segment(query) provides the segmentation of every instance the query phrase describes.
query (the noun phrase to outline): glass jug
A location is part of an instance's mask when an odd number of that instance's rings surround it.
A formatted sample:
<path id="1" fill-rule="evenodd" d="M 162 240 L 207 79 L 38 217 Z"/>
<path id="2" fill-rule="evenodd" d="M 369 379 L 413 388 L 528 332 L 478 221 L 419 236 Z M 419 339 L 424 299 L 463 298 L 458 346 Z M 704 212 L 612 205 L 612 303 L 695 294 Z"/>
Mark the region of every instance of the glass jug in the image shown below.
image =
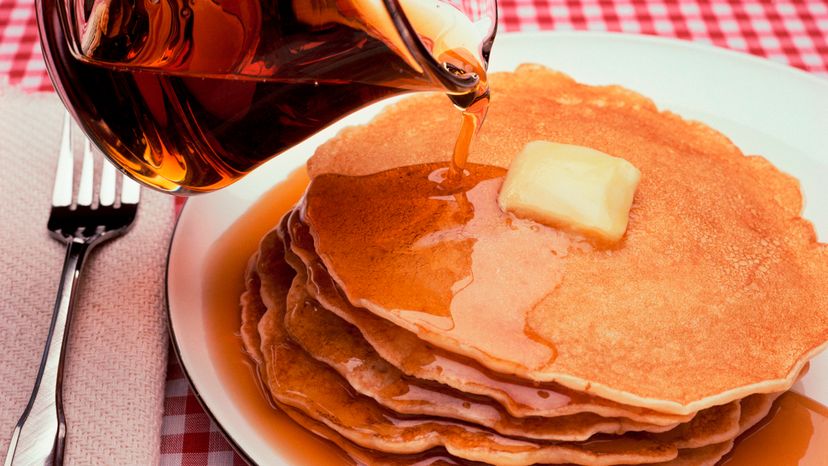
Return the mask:
<path id="1" fill-rule="evenodd" d="M 267 160 L 362 106 L 395 94 L 419 90 L 444 91 L 462 109 L 487 93 L 484 76 L 497 25 L 496 0 L 468 0 L 456 5 L 439 0 L 38 0 L 38 20 L 49 76 L 64 103 L 88 135 L 115 164 L 138 181 L 161 190 L 182 194 L 211 191 L 228 185 Z"/>

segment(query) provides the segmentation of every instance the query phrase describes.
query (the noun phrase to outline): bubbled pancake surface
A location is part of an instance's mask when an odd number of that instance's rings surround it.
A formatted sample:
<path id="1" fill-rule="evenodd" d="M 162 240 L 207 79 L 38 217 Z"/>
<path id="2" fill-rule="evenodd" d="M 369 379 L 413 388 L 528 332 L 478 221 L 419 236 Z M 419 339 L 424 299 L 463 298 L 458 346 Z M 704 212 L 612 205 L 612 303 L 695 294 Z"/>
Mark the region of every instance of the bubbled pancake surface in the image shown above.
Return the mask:
<path id="1" fill-rule="evenodd" d="M 536 66 L 523 66 L 515 72 L 492 75 L 492 104 L 487 121 L 471 152 L 470 162 L 505 167 L 526 142 L 539 139 L 588 146 L 628 160 L 642 172 L 625 239 L 616 249 L 556 251 L 563 272 L 537 302 L 518 310 L 492 306 L 468 308 L 457 302 L 445 311 L 457 326 L 424 319 L 415 302 L 383 306 L 389 288 L 356 288 L 354 284 L 382 281 L 385 265 L 380 261 L 370 268 L 348 269 L 367 255 L 382 258 L 381 244 L 366 240 L 366 231 L 375 238 L 404 229 L 417 241 L 417 223 L 403 218 L 362 218 L 357 226 L 343 214 L 355 200 L 335 175 L 367 175 L 402 166 L 446 160 L 456 135 L 456 112 L 439 96 L 412 97 L 392 107 L 369 125 L 351 128 L 321 147 L 308 164 L 311 181 L 303 214 L 314 239 L 314 249 L 352 304 L 365 308 L 441 348 L 473 358 L 493 370 L 539 381 L 553 381 L 625 404 L 684 415 L 754 393 L 788 390 L 801 368 L 828 341 L 828 247 L 816 242 L 812 226 L 800 217 L 802 202 L 797 183 L 760 157 L 745 157 L 726 137 L 706 126 L 657 109 L 650 100 L 617 86 L 597 87 L 582 85 L 561 74 Z M 479 289 L 469 303 L 485 303 L 520 284 L 505 277 Z M 377 196 L 359 199 L 360 207 L 378 212 L 388 200 Z M 418 286 L 418 273 L 410 273 L 410 281 L 397 286 Z M 485 280 L 488 272 L 477 269 L 475 280 Z M 522 278 L 545 275 L 530 269 Z M 325 188 L 336 185 L 336 196 Z M 538 343 L 555 350 L 546 353 Z"/>

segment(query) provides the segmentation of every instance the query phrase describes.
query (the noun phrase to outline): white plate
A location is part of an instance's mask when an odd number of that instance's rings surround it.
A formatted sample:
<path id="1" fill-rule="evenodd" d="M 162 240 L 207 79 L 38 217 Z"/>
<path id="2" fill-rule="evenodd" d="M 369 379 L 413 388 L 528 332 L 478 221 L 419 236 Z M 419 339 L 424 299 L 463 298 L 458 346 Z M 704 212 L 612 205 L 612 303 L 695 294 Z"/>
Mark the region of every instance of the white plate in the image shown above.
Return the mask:
<path id="1" fill-rule="evenodd" d="M 511 70 L 525 62 L 540 63 L 569 74 L 579 81 L 592 84 L 620 84 L 652 98 L 662 108 L 670 109 L 686 117 L 700 120 L 725 133 L 747 154 L 763 154 L 777 166 L 799 178 L 806 197 L 805 216 L 814 222 L 821 240 L 828 238 L 828 208 L 818 202 L 828 197 L 828 80 L 758 58 L 709 46 L 653 37 L 600 33 L 502 34 L 495 43 L 491 71 Z M 174 342 L 185 370 L 204 405 L 239 449 L 257 463 L 279 464 L 287 461 L 247 421 L 220 381 L 213 363 L 205 356 L 206 336 L 201 310 L 204 306 L 202 283 L 205 257 L 210 246 L 256 199 L 295 168 L 301 166 L 317 146 L 345 126 L 367 122 L 387 101 L 356 113 L 268 163 L 238 183 L 219 192 L 190 199 L 183 210 L 170 246 L 167 287 L 170 321 Z M 828 405 L 828 352 L 813 361 L 810 374 L 794 389 Z"/>

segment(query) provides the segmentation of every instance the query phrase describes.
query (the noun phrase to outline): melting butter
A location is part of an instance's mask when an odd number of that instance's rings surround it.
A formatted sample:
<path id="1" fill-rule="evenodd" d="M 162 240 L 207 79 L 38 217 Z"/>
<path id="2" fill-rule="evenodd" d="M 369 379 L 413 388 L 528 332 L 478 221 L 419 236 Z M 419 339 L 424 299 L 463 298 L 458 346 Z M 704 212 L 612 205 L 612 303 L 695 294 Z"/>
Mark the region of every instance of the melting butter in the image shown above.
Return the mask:
<path id="1" fill-rule="evenodd" d="M 628 224 L 629 213 L 641 175 L 637 168 L 624 159 L 587 147 L 543 141 L 534 141 L 527 144 L 512 162 L 500 192 L 498 201 L 502 210 L 551 226 L 577 231 L 606 243 L 615 243 L 623 237 Z"/>

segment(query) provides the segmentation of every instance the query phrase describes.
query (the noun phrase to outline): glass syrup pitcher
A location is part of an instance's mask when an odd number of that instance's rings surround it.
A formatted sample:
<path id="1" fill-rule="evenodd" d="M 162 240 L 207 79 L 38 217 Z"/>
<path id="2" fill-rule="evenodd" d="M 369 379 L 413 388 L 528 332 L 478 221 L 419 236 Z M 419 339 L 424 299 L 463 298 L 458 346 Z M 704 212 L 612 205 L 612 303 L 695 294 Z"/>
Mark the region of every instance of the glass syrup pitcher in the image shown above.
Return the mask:
<path id="1" fill-rule="evenodd" d="M 88 135 L 117 166 L 142 183 L 164 191 L 186 194 L 218 190 L 352 111 L 391 95 L 422 90 L 445 92 L 461 110 L 480 102 L 475 121 L 480 124 L 488 96 L 485 72 L 497 25 L 496 0 L 467 0 L 454 4 L 439 0 L 38 0 L 38 21 L 49 74 L 60 97 Z"/>

